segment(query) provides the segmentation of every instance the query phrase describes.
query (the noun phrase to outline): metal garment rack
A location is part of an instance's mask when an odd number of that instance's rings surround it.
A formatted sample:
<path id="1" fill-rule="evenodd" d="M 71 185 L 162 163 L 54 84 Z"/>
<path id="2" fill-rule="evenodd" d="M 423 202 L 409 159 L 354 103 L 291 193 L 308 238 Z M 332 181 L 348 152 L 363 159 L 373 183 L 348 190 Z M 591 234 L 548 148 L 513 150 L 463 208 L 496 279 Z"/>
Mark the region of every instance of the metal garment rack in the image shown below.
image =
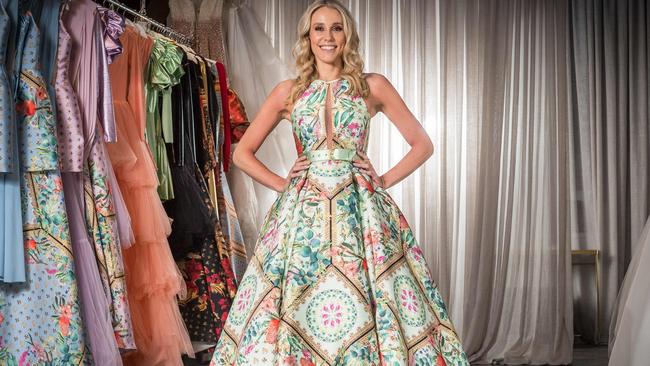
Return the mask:
<path id="1" fill-rule="evenodd" d="M 155 20 L 150 18 L 144 14 L 140 12 L 134 10 L 118 1 L 114 0 L 102 0 L 105 6 L 112 6 L 122 10 L 124 12 L 137 17 L 142 20 L 146 21 L 162 34 L 168 37 L 173 39 L 178 42 L 190 47 L 194 46 L 193 45 L 193 39 L 186 35 L 176 31 L 173 29 Z"/>

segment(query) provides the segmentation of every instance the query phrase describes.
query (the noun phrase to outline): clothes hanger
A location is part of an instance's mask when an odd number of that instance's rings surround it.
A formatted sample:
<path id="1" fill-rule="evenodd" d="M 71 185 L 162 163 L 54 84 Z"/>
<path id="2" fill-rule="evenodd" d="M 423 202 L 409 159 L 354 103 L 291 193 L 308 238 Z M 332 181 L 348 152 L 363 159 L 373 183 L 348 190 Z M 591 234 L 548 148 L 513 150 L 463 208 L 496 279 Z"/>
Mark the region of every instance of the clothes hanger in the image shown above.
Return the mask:
<path id="1" fill-rule="evenodd" d="M 122 14 L 123 18 L 127 19 L 126 15 L 127 13 L 137 18 L 140 22 L 133 22 L 135 25 L 140 24 L 140 30 L 146 29 L 144 25 L 139 23 L 144 23 L 150 27 L 154 27 L 161 32 L 158 34 L 164 34 L 177 43 L 187 45 L 191 45 L 192 43 L 191 38 L 170 28 L 163 24 L 151 18 L 146 15 L 146 0 L 140 0 L 140 10 L 136 11 L 116 0 L 103 0 L 105 4 L 107 2 L 116 7 Z"/>
<path id="2" fill-rule="evenodd" d="M 146 16 L 146 0 L 140 0 L 140 8 L 139 12 L 141 15 Z"/>

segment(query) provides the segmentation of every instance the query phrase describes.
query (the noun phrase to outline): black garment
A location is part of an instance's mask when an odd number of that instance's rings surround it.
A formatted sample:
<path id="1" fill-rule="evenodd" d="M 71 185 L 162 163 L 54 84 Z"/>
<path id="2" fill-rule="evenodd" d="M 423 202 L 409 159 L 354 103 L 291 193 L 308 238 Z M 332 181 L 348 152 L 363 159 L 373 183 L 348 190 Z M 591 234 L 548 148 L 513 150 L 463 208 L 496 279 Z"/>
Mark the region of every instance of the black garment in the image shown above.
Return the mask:
<path id="1" fill-rule="evenodd" d="M 165 209 L 172 220 L 172 231 L 169 240 L 174 258 L 181 259 L 191 251 L 198 251 L 201 241 L 196 238 L 213 235 L 215 226 L 217 221 L 214 209 L 206 205 L 207 191 L 204 180 L 197 177 L 197 167 L 195 157 L 195 146 L 190 139 L 191 132 L 194 125 L 194 99 L 191 90 L 191 75 L 187 74 L 181 78 L 181 83 L 172 87 L 172 98 L 175 102 L 172 109 L 174 125 L 174 144 L 168 147 L 168 157 L 171 164 L 171 172 L 175 198 L 164 203 Z"/>
<path id="2" fill-rule="evenodd" d="M 180 83 L 172 88 L 174 132 L 174 144 L 168 147 L 175 198 L 164 203 L 168 216 L 173 219 L 171 235 L 169 239 L 173 254 L 185 280 L 188 290 L 187 298 L 179 300 L 180 309 L 192 340 L 216 344 L 225 323 L 235 292 L 228 289 L 234 288 L 234 277 L 224 270 L 218 251 L 217 240 L 219 229 L 216 211 L 210 199 L 204 174 L 198 162 L 209 163 L 210 153 L 204 144 L 206 131 L 202 125 L 201 108 L 199 99 L 201 76 L 199 66 L 185 58 L 183 62 L 185 73 Z"/>

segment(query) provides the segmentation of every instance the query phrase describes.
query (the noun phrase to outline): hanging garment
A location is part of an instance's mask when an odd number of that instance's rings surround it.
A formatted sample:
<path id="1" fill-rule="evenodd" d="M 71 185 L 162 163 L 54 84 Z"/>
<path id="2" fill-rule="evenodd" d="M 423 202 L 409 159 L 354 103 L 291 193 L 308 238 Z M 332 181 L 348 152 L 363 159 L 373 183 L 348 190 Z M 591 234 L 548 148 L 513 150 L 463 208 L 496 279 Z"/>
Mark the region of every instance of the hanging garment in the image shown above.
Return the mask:
<path id="1" fill-rule="evenodd" d="M 72 209 L 80 209 L 79 205 L 68 206 L 71 227 L 82 226 L 87 232 L 88 237 L 72 237 L 73 241 L 79 240 L 78 246 L 92 244 L 101 279 L 110 303 L 110 313 L 117 345 L 121 348 L 132 349 L 136 347 L 127 296 L 127 289 L 122 251 L 108 170 L 108 157 L 105 150 L 105 136 L 114 136 L 115 127 L 110 89 L 110 80 L 104 70 L 107 64 L 104 40 L 104 30 L 97 4 L 89 0 L 74 0 L 67 5 L 62 14 L 62 21 L 70 36 L 72 45 L 68 69 L 68 75 L 74 94 L 70 95 L 64 84 L 59 87 L 62 91 L 61 98 L 67 98 L 60 107 L 67 110 L 65 118 L 69 118 L 81 125 L 81 136 L 69 135 L 66 128 L 61 128 L 64 139 L 77 138 L 82 140 L 81 153 L 82 171 L 63 171 L 65 196 L 75 196 L 76 202 L 82 202 L 83 211 L 72 213 Z M 76 112 L 73 99 L 77 98 L 79 118 L 73 117 Z M 82 229 L 74 229 L 73 233 L 83 233 Z M 64 124 L 68 124 L 67 119 L 60 122 Z M 65 84 L 66 80 L 62 78 L 61 83 Z"/>
<path id="2" fill-rule="evenodd" d="M 109 154 L 132 221 L 135 243 L 123 252 L 127 275 L 128 296 L 134 328 L 137 351 L 124 356 L 124 364 L 141 366 L 154 365 L 182 365 L 181 354 L 193 355 L 192 346 L 179 311 L 176 296 L 184 296 L 185 286 L 183 279 L 173 259 L 167 240 L 171 227 L 157 192 L 158 183 L 155 165 L 145 139 L 145 123 L 144 73 L 154 40 L 140 36 L 137 30 L 128 26 L 120 38 L 124 53 L 109 66 L 111 78 L 117 126 L 117 142 L 108 146 Z"/>
<path id="3" fill-rule="evenodd" d="M 257 199 L 254 188 L 252 178 L 244 173 L 232 163 L 226 175 L 222 180 L 227 181 L 231 196 L 232 208 L 236 207 L 237 218 L 240 225 L 240 231 L 242 235 L 242 241 L 245 247 L 246 264 L 254 251 L 254 245 L 257 238 L 258 230 L 256 221 L 257 209 Z M 230 113 L 233 143 L 233 151 L 235 145 L 241 138 L 250 124 L 249 119 L 242 102 L 234 90 L 228 88 L 228 102 Z"/>
<path id="4" fill-rule="evenodd" d="M 245 271 L 248 262 L 242 233 L 230 190 L 225 174 L 231 153 L 231 119 L 230 115 L 227 82 L 225 68 L 223 64 L 218 63 L 212 67 L 208 76 L 215 75 L 216 80 L 209 79 L 215 93 L 221 113 L 215 122 L 217 134 L 215 138 L 216 142 L 216 151 L 219 155 L 219 164 L 215 169 L 215 175 L 217 179 L 217 201 L 218 215 L 226 244 L 222 252 L 228 254 L 233 272 L 239 282 Z"/>
<path id="5" fill-rule="evenodd" d="M 23 224 L 28 273 L 27 283 L 22 284 L 0 285 L 0 365 L 39 365 L 43 364 L 62 365 L 87 365 L 93 362 L 85 343 L 84 329 L 81 318 L 76 280 L 61 178 L 59 173 L 55 130 L 56 124 L 46 86 L 39 68 L 40 33 L 30 13 L 23 10 L 19 20 L 15 73 L 17 123 L 19 127 L 22 207 Z"/>
<path id="6" fill-rule="evenodd" d="M 444 304 L 407 222 L 392 199 L 384 189 L 373 185 L 370 178 L 352 164 L 358 150 L 366 152 L 370 117 L 363 97 L 348 95 L 349 81 L 342 79 L 330 82 L 315 80 L 295 103 L 292 118 L 298 153 L 305 153 L 312 165 L 291 182 L 269 211 L 261 232 L 256 251 L 240 285 L 222 336 L 214 354 L 212 365 L 250 364 L 261 365 L 297 364 L 306 365 L 322 364 L 337 365 L 360 364 L 428 364 L 469 365 L 449 318 Z M 327 137 L 327 130 L 332 130 L 331 142 Z"/>
<path id="7" fill-rule="evenodd" d="M 212 84 L 208 81 L 209 69 L 202 58 L 196 58 L 190 68 L 193 73 L 193 90 L 195 103 L 194 107 L 196 143 L 197 147 L 197 161 L 206 184 L 211 204 L 215 209 L 219 225 L 215 229 L 215 238 L 222 268 L 229 277 L 235 278 L 232 268 L 232 248 L 224 230 L 224 219 L 220 215 L 224 213 L 223 194 L 221 190 L 220 173 L 220 158 L 218 141 L 220 134 L 220 127 L 215 118 L 217 110 L 215 104 L 209 101 L 217 99 L 210 88 Z"/>
<path id="8" fill-rule="evenodd" d="M 17 2 L 12 2 L 8 4 L 8 0 L 1 0 L 0 5 L 0 155 L 0 282 L 25 282 L 25 259 L 23 245 L 22 222 L 20 194 L 20 175 L 18 163 L 17 129 L 14 110 L 14 103 L 12 88 L 6 68 L 6 52 L 9 47 L 9 36 L 13 18 L 15 24 L 17 17 Z M 14 17 L 10 16 L 6 8 L 7 4 L 13 7 Z"/>
<path id="9" fill-rule="evenodd" d="M 119 40 L 120 35 L 124 32 L 125 23 L 125 19 L 121 17 L 115 12 L 106 8 L 100 7 L 98 9 L 104 32 L 103 38 L 105 47 L 107 63 L 109 64 L 122 53 L 122 46 Z"/>
<path id="10" fill-rule="evenodd" d="M 114 58 L 122 53 L 122 47 L 119 37 L 123 33 L 125 25 L 124 19 L 114 12 L 99 6 L 98 10 L 104 27 L 104 43 L 106 52 L 105 63 L 102 61 L 102 78 L 107 81 L 110 77 L 108 74 L 108 66 Z M 120 242 L 123 248 L 127 248 L 131 246 L 135 240 L 135 238 L 132 228 L 129 214 L 111 164 L 106 164 L 106 168 L 108 184 L 111 188 L 116 216 Z M 112 92 L 109 81 L 103 84 L 103 104 L 101 108 L 103 115 L 102 120 L 114 120 L 112 104 Z M 114 124 L 111 126 L 104 126 L 105 142 L 115 142 L 117 132 Z"/>
<path id="11" fill-rule="evenodd" d="M 40 1 L 31 1 L 30 6 L 30 10 L 39 30 L 41 31 L 41 43 L 39 59 L 41 60 L 41 70 L 43 78 L 47 85 L 48 92 L 51 102 L 52 112 L 56 116 L 57 109 L 56 96 L 54 84 L 55 84 L 57 54 L 58 44 L 58 32 L 60 8 L 60 0 L 42 0 Z"/>
<path id="12" fill-rule="evenodd" d="M 243 103 L 240 98 L 234 90 L 228 87 L 228 108 L 229 108 L 232 143 L 234 144 L 239 142 L 243 136 L 250 124 L 250 122 Z"/>
<path id="13" fill-rule="evenodd" d="M 226 56 L 224 44 L 224 37 L 222 16 L 224 4 L 224 0 L 169 0 L 169 15 L 166 23 L 172 28 L 184 34 L 189 36 L 193 39 L 196 51 L 203 56 L 222 63 L 226 65 Z"/>
<path id="14" fill-rule="evenodd" d="M 0 1 L 0 57 L 0 85 L 1 89 L 0 100 L 2 107 L 0 111 L 0 173 L 10 172 L 14 171 L 15 165 L 14 157 L 16 153 L 13 149 L 13 139 L 15 139 L 14 127 L 15 123 L 15 118 L 12 112 L 13 108 L 12 104 L 11 89 L 6 70 L 6 52 L 8 45 L 8 40 L 11 23 L 11 19 L 5 8 L 5 4 L 8 0 Z"/>
<path id="15" fill-rule="evenodd" d="M 202 145 L 197 146 L 196 141 L 202 141 L 205 130 L 197 129 L 199 120 L 198 109 L 198 90 L 191 85 L 198 83 L 195 72 L 197 65 L 185 58 L 183 64 L 186 73 L 181 79 L 181 84 L 173 88 L 173 98 L 176 102 L 173 109 L 174 133 L 174 144 L 171 150 L 172 176 L 176 191 L 174 199 L 165 203 L 166 209 L 173 221 L 170 242 L 188 289 L 186 297 L 180 299 L 180 309 L 193 342 L 206 347 L 214 347 L 221 333 L 235 292 L 235 280 L 231 270 L 223 268 L 216 240 L 220 232 L 215 209 L 209 196 L 206 181 L 196 161 L 196 149 L 203 149 Z M 230 265 L 226 259 L 225 264 Z"/>
<path id="16" fill-rule="evenodd" d="M 63 21 L 63 16 L 68 10 L 67 5 L 62 9 L 58 35 L 57 72 L 55 86 L 57 97 L 57 127 L 59 139 L 59 155 L 71 157 L 65 163 L 61 164 L 65 195 L 66 209 L 70 223 L 71 239 L 75 256 L 75 273 L 78 280 L 82 312 L 88 337 L 88 341 L 95 363 L 99 365 L 122 365 L 119 346 L 126 348 L 126 339 L 133 348 L 133 338 L 128 308 L 125 297 L 117 300 L 115 304 L 122 307 L 113 312 L 111 285 L 115 292 L 125 291 L 121 253 L 119 249 L 119 242 L 106 245 L 110 249 L 117 248 L 116 258 L 105 257 L 114 253 L 103 251 L 95 253 L 95 237 L 101 244 L 102 240 L 116 240 L 115 223 L 105 219 L 113 213 L 110 209 L 111 198 L 109 186 L 93 188 L 93 181 L 96 185 L 106 185 L 105 153 L 99 154 L 99 149 L 103 150 L 103 140 L 100 138 L 93 142 L 102 145 L 91 148 L 93 152 L 90 157 L 83 157 L 85 139 L 82 128 L 82 116 L 74 89 L 69 79 L 69 66 L 72 47 L 72 39 Z M 113 328 L 113 315 L 127 317 L 117 321 Z M 120 273 L 121 277 L 111 280 L 109 273 Z M 105 287 L 100 274 L 100 266 L 107 281 Z M 76 171 L 75 166 L 81 168 L 85 165 L 84 171 Z M 72 140 L 80 142 L 73 145 Z M 99 193 L 96 197 L 94 191 Z"/>
<path id="17" fill-rule="evenodd" d="M 171 87 L 179 83 L 183 72 L 181 64 L 183 52 L 178 47 L 167 41 L 160 39 L 155 39 L 149 62 L 145 86 L 146 106 L 147 106 L 146 139 L 151 151 L 156 166 L 159 183 L 158 190 L 160 198 L 164 201 L 174 199 L 174 192 L 167 152 L 166 144 L 173 144 L 173 128 L 171 118 Z"/>
<path id="18" fill-rule="evenodd" d="M 86 230 L 84 190 L 79 188 L 83 186 L 83 177 L 80 172 L 65 170 L 74 163 L 71 158 L 67 163 L 61 162 L 64 185 L 66 209 L 70 222 L 70 235 L 74 256 L 75 269 L 81 302 L 81 310 L 85 324 L 85 328 L 88 335 L 88 341 L 95 363 L 102 365 L 121 365 L 120 354 L 113 331 L 110 308 L 109 295 L 102 283 L 92 242 Z M 68 71 L 72 41 L 64 24 L 60 21 L 57 60 L 57 71 L 55 87 L 57 95 L 57 128 L 59 136 L 59 157 L 70 156 L 74 153 L 66 149 L 75 145 L 65 143 L 75 136 L 82 142 L 78 148 L 79 161 L 82 156 L 83 141 L 81 137 L 81 115 L 76 95 L 68 77 Z"/>
<path id="19" fill-rule="evenodd" d="M 215 60 L 221 64 L 221 78 L 214 83 L 206 80 L 213 75 L 206 75 L 206 72 L 218 74 L 212 70 L 205 70 L 212 67 L 199 60 L 205 84 L 202 88 L 206 106 L 203 107 L 204 113 L 208 115 L 210 106 L 208 100 L 212 96 L 205 89 L 216 87 L 219 106 L 222 115 L 218 121 L 213 121 L 212 132 L 222 137 L 214 136 L 211 143 L 218 144 L 209 149 L 210 154 L 215 154 L 215 159 L 209 159 L 208 163 L 214 165 L 215 171 L 206 179 L 212 196 L 217 198 L 215 206 L 219 209 L 219 218 L 224 236 L 224 242 L 220 249 L 222 256 L 227 254 L 231 262 L 230 266 L 239 280 L 242 276 L 247 264 L 246 249 L 229 186 L 222 169 L 228 170 L 230 155 L 231 139 L 230 121 L 227 110 L 228 102 L 224 65 L 226 61 L 222 24 L 223 0 L 169 0 L 170 11 L 167 23 L 173 28 L 194 38 L 198 53 L 205 57 Z M 219 94 L 219 84 L 223 85 L 224 95 Z M 223 150 L 224 154 L 219 153 Z"/>

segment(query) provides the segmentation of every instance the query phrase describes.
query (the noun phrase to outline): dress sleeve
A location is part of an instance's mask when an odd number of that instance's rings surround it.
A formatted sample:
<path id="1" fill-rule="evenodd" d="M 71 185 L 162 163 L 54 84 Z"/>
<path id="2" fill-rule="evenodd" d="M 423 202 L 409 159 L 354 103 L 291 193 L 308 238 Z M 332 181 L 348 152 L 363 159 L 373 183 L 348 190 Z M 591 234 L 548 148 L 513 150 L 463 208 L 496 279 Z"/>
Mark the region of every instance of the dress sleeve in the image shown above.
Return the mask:
<path id="1" fill-rule="evenodd" d="M 182 65 L 183 54 L 179 47 L 169 42 L 160 40 L 155 43 L 149 65 L 149 82 L 151 86 L 151 96 L 147 102 L 147 107 L 151 113 L 161 116 L 161 121 L 162 133 L 165 143 L 172 143 L 173 139 L 171 87 L 180 83 L 181 77 L 185 74 Z M 162 98 L 161 113 L 157 113 L 158 93 L 162 93 Z"/>
<path id="2" fill-rule="evenodd" d="M 113 101 L 109 71 L 108 70 L 109 58 L 105 41 L 105 26 L 102 17 L 102 12 L 98 9 L 96 13 L 96 18 L 94 30 L 95 46 L 95 50 L 98 67 L 98 87 L 97 114 L 101 120 L 105 142 L 115 142 L 117 138 L 116 129 L 113 106 Z"/>
<path id="3" fill-rule="evenodd" d="M 98 8 L 103 27 L 103 32 L 104 46 L 106 53 L 108 64 L 112 63 L 115 58 L 122 54 L 123 48 L 119 37 L 122 35 L 125 30 L 125 21 L 120 15 L 113 11 L 102 7 Z"/>

